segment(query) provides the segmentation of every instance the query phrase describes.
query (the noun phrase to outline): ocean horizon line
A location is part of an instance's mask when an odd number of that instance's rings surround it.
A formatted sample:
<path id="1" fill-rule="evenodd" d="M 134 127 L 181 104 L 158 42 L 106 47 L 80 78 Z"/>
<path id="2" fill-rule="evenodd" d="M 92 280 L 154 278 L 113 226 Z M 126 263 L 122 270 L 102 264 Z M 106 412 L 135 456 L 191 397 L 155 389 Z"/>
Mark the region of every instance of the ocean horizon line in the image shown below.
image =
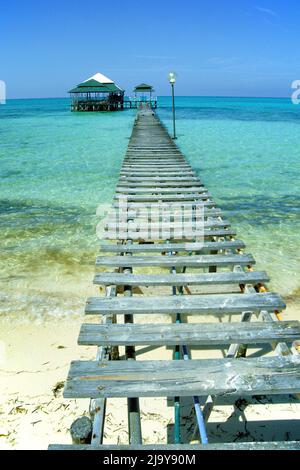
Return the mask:
<path id="1" fill-rule="evenodd" d="M 242 96 L 220 95 L 184 95 L 176 94 L 176 98 L 207 98 L 216 99 L 216 98 L 225 99 L 276 99 L 280 100 L 285 99 L 291 99 L 291 96 L 283 96 L 279 97 L 273 96 Z M 67 96 L 58 96 L 56 97 L 33 97 L 11 98 L 6 98 L 6 102 L 12 101 L 39 100 L 48 100 L 67 99 L 71 99 Z M 157 95 L 157 98 L 171 98 L 171 95 Z"/>

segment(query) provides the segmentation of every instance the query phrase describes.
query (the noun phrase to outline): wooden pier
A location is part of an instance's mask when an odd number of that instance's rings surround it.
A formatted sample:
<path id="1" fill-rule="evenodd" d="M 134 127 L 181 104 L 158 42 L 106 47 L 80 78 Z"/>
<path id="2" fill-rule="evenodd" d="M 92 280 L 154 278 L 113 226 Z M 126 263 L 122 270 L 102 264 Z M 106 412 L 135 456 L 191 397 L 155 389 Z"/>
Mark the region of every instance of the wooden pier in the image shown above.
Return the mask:
<path id="1" fill-rule="evenodd" d="M 273 442 L 207 443 L 205 439 L 205 427 L 218 397 L 226 397 L 234 403 L 238 398 L 266 395 L 288 395 L 300 393 L 300 357 L 294 342 L 300 338 L 300 324 L 296 321 L 280 321 L 285 305 L 280 295 L 268 291 L 266 283 L 270 280 L 265 272 L 254 270 L 255 261 L 252 255 L 245 252 L 245 243 L 239 239 L 205 187 L 199 179 L 154 112 L 148 109 L 139 109 L 116 189 L 114 202 L 96 264 L 103 270 L 95 275 L 94 284 L 105 288 L 105 295 L 88 299 L 85 311 L 87 315 L 97 316 L 100 324 L 84 323 L 79 334 L 79 344 L 97 346 L 97 355 L 94 361 L 72 361 L 63 396 L 68 399 L 90 398 L 91 432 L 81 431 L 79 419 L 73 426 L 79 428 L 71 446 L 51 445 L 50 449 L 120 450 L 129 449 L 165 450 L 300 449 L 300 442 Z M 166 445 L 143 445 L 139 397 L 174 397 L 174 442 Z M 127 396 L 129 446 L 103 446 L 106 399 Z M 199 425 L 202 444 L 192 445 L 181 440 L 181 397 L 194 397 L 195 425 Z M 166 346 L 174 348 L 174 360 L 136 360 L 135 347 L 143 345 L 155 347 Z M 192 346 L 228 348 L 224 359 L 191 359 Z M 261 357 L 247 357 L 248 345 L 271 345 L 272 353 Z M 196 315 L 218 318 L 219 322 L 188 323 L 187 316 Z M 154 323 L 152 319 L 154 314 L 166 315 L 173 323 Z M 119 360 L 118 346 L 125 346 L 125 360 Z M 151 288 L 152 294 L 145 295 L 145 287 Z M 143 323 L 134 323 L 136 316 L 143 319 Z M 199 407 L 198 396 L 204 401 L 204 406 Z M 229 316 L 236 316 L 234 322 L 227 321 Z"/>

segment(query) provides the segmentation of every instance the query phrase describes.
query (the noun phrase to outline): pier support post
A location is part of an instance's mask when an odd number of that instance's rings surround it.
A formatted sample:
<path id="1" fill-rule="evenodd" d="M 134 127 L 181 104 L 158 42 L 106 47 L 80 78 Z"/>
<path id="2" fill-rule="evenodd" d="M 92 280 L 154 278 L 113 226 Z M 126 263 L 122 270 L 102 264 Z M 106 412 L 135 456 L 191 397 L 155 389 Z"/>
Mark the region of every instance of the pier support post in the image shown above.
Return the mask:
<path id="1" fill-rule="evenodd" d="M 86 444 L 90 444 L 91 440 L 92 432 L 92 422 L 90 418 L 86 416 L 82 416 L 84 417 L 79 418 L 75 421 L 72 423 L 70 431 L 72 439 L 72 443 L 75 445 Z"/>

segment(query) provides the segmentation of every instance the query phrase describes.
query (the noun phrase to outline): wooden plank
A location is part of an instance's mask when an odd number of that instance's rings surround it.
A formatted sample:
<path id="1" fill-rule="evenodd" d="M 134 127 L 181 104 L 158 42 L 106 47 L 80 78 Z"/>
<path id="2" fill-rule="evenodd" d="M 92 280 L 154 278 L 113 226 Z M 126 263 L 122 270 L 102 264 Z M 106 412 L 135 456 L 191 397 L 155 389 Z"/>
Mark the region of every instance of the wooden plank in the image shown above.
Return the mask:
<path id="1" fill-rule="evenodd" d="M 137 158 L 149 157 L 153 156 L 157 158 L 168 156 L 171 157 L 178 157 L 184 159 L 185 159 L 184 155 L 177 149 L 168 147 L 161 148 L 157 147 L 159 148 L 152 149 L 142 148 L 136 149 L 128 148 L 125 155 L 130 157 Z"/>
<path id="2" fill-rule="evenodd" d="M 296 321 L 268 323 L 258 322 L 236 324 L 238 323 L 231 323 L 167 324 L 146 324 L 124 325 L 120 324 L 108 325 L 83 324 L 79 335 L 78 344 L 95 346 L 104 345 L 111 345 L 124 346 L 129 345 L 142 346 L 146 345 L 153 346 L 174 346 L 178 345 L 207 346 L 218 346 L 245 342 L 256 345 L 284 341 L 290 343 L 300 338 L 300 323 Z"/>
<path id="3" fill-rule="evenodd" d="M 186 451 L 196 452 L 205 451 L 219 451 L 217 450 L 230 451 L 238 450 L 245 451 L 263 451 L 270 450 L 274 451 L 287 450 L 293 451 L 300 450 L 300 441 L 287 441 L 285 442 L 246 442 L 224 443 L 219 443 L 204 445 L 198 444 L 194 445 L 184 444 L 170 444 L 162 445 L 164 444 L 154 445 L 148 444 L 136 446 L 118 445 L 105 445 L 101 446 L 81 445 L 71 445 L 63 444 L 65 445 L 54 444 L 49 446 L 48 450 L 53 451 L 98 451 L 109 452 L 120 451 L 124 452 L 129 451 L 164 451 L 168 452 L 181 451 L 179 452 Z"/>
<path id="4" fill-rule="evenodd" d="M 167 143 L 162 144 L 153 146 L 152 147 L 141 145 L 132 147 L 130 141 L 127 150 L 126 155 L 129 154 L 133 155 L 137 157 L 140 155 L 147 154 L 162 155 L 166 154 L 175 155 L 180 155 L 184 158 L 183 154 L 181 152 L 178 148 L 171 145 Z"/>
<path id="5" fill-rule="evenodd" d="M 119 184 L 118 187 L 129 188 L 154 188 L 158 187 L 163 188 L 175 187 L 182 188 L 203 187 L 203 184 L 199 182 L 195 181 L 189 181 L 179 182 L 175 180 L 176 181 L 163 182 L 157 181 L 159 182 L 153 181 L 132 182 L 125 180 L 119 180 Z"/>
<path id="6" fill-rule="evenodd" d="M 229 240 L 231 241 L 211 242 L 206 241 L 204 242 L 176 243 L 172 243 L 168 244 L 164 243 L 156 244 L 134 244 L 130 245 L 126 244 L 100 244 L 100 251 L 105 252 L 118 253 L 125 252 L 123 253 L 148 252 L 156 252 L 160 253 L 169 251 L 182 252 L 201 251 L 214 249 L 219 250 L 236 249 L 240 249 L 245 248 L 244 242 L 240 240 Z"/>
<path id="7" fill-rule="evenodd" d="M 145 172 L 149 174 L 153 172 L 157 173 L 158 172 L 172 172 L 176 171 L 177 175 L 180 171 L 187 172 L 193 171 L 191 167 L 189 165 L 185 165 L 173 163 L 172 165 L 160 165 L 156 164 L 154 165 L 147 164 L 143 165 L 123 165 L 120 171 L 123 173 L 124 172 L 132 172 L 136 173 Z"/>
<path id="8" fill-rule="evenodd" d="M 106 240 L 115 240 L 125 241 L 129 239 L 146 242 L 147 241 L 157 241 L 166 239 L 166 233 L 162 232 L 161 234 L 156 233 L 155 235 L 148 233 L 141 232 L 128 230 L 129 231 L 122 231 L 118 233 L 112 232 L 107 232 L 102 238 Z M 217 230 L 213 229 L 205 229 L 203 234 L 205 239 L 210 238 L 231 236 L 235 236 L 236 232 L 232 230 L 224 229 Z M 167 238 L 171 240 L 194 240 L 196 236 L 200 236 L 195 233 L 190 233 L 187 231 L 179 237 L 176 231 L 170 230 Z"/>
<path id="9" fill-rule="evenodd" d="M 154 235 L 152 234 L 161 231 L 167 232 L 165 238 L 169 237 L 168 233 L 173 230 L 177 231 L 175 235 L 177 239 L 178 234 L 184 233 L 182 236 L 188 235 L 200 237 L 205 228 L 229 227 L 230 223 L 227 221 L 217 220 L 213 221 L 209 220 L 195 221 L 191 222 L 187 220 L 178 223 L 174 222 L 169 222 L 162 220 L 160 222 L 156 222 L 144 220 L 128 218 L 126 223 L 110 223 L 105 226 L 105 231 L 117 230 L 119 236 L 122 234 L 127 235 L 130 240 L 130 234 L 139 233 L 139 232 Z"/>
<path id="10" fill-rule="evenodd" d="M 126 155 L 130 155 L 138 159 L 140 155 L 141 156 L 156 156 L 158 159 L 161 155 L 163 157 L 167 155 L 172 157 L 173 156 L 178 156 L 184 159 L 185 159 L 181 152 L 171 148 L 167 147 L 164 148 L 156 148 L 152 150 L 145 148 L 134 149 L 128 148 Z"/>
<path id="11" fill-rule="evenodd" d="M 168 163 L 181 163 L 188 164 L 186 160 L 182 157 L 178 156 L 179 157 L 171 156 L 156 156 L 150 155 L 152 156 L 144 156 L 134 157 L 130 156 L 126 157 L 123 161 L 123 164 L 138 164 L 157 163 L 161 164 Z"/>
<path id="12" fill-rule="evenodd" d="M 273 311 L 277 310 L 281 311 L 285 308 L 285 304 L 280 295 L 273 293 L 239 294 L 212 294 L 174 296 L 148 297 L 135 297 L 128 299 L 118 297 L 114 299 L 108 299 L 100 297 L 93 297 L 88 299 L 85 310 L 85 314 L 115 314 L 119 315 L 128 312 L 135 314 L 173 314 L 177 313 L 194 315 L 195 314 L 211 314 L 215 315 L 232 314 L 239 314 L 245 311 L 258 312 L 262 310 Z"/>
<path id="13" fill-rule="evenodd" d="M 127 152 L 130 152 L 134 154 L 139 154 L 140 152 L 144 153 L 148 152 L 152 152 L 157 153 L 157 152 L 168 153 L 177 153 L 181 154 L 180 150 L 177 146 L 173 144 L 169 137 L 165 135 L 163 141 L 157 141 L 156 137 L 154 142 L 153 140 L 153 145 L 146 144 L 143 140 L 136 142 L 134 140 L 135 137 L 133 135 L 129 143 Z M 150 129 L 148 132 L 151 133 Z"/>
<path id="14" fill-rule="evenodd" d="M 160 163 L 162 164 L 154 163 L 149 163 L 141 164 L 143 163 L 136 164 L 132 163 L 132 164 L 123 163 L 122 168 L 122 170 L 129 169 L 138 170 L 136 171 L 143 170 L 141 171 L 146 170 L 146 171 L 155 169 L 160 170 L 169 170 L 176 169 L 174 170 L 187 169 L 192 169 L 190 165 L 185 163 L 179 163 L 173 162 L 171 163 Z"/>
<path id="15" fill-rule="evenodd" d="M 157 142 L 156 146 L 152 148 L 146 147 L 141 140 L 139 145 L 134 148 L 130 147 L 127 148 L 126 155 L 130 155 L 139 158 L 140 156 L 149 155 L 149 156 L 153 155 L 157 157 L 167 155 L 174 156 L 172 155 L 179 156 L 185 158 L 179 149 L 166 144 L 165 142 Z M 158 138 L 155 136 L 153 136 L 153 140 Z"/>
<path id="16" fill-rule="evenodd" d="M 196 176 L 194 171 L 192 170 L 181 170 L 183 171 L 175 170 L 162 171 L 158 170 L 133 170 L 121 169 L 120 174 L 122 176 L 133 176 L 131 177 L 140 176 L 146 177 L 157 176 L 176 176 L 180 177 L 189 176 Z"/>
<path id="17" fill-rule="evenodd" d="M 144 171 L 139 171 L 121 170 L 119 174 L 119 178 L 141 178 L 149 180 L 160 177 L 160 178 L 167 177 L 172 179 L 174 178 L 180 178 L 184 179 L 189 178 L 197 178 L 196 174 L 192 171 L 186 171 L 188 170 L 180 171 L 165 171 L 149 170 L 148 172 Z"/>
<path id="18" fill-rule="evenodd" d="M 127 167 L 135 169 L 154 169 L 163 167 L 167 167 L 168 170 L 171 166 L 176 168 L 181 167 L 186 167 L 190 169 L 192 168 L 189 164 L 179 159 L 166 160 L 162 161 L 163 160 L 158 160 L 148 159 L 150 160 L 130 161 L 124 161 L 122 165 L 122 169 L 126 169 L 124 168 Z"/>
<path id="19" fill-rule="evenodd" d="M 170 208 L 166 208 L 163 210 L 154 211 L 154 210 L 150 211 L 147 209 L 134 210 L 130 210 L 126 211 L 121 208 L 123 220 L 127 215 L 127 220 L 131 220 L 136 219 L 139 221 L 151 220 L 156 222 L 164 218 L 174 216 L 175 211 Z M 204 216 L 204 219 L 222 217 L 223 215 L 221 209 L 209 209 L 205 208 L 200 214 L 202 219 Z M 199 211 L 198 213 L 190 208 L 190 210 L 183 214 L 183 219 L 187 221 L 187 218 L 195 218 L 197 215 L 200 220 Z"/>
<path id="20" fill-rule="evenodd" d="M 128 162 L 129 161 L 133 161 L 137 163 L 141 162 L 141 164 L 143 160 L 152 161 L 155 163 L 163 163 L 165 159 L 166 160 L 169 160 L 175 162 L 175 161 L 179 161 L 183 164 L 185 164 L 189 165 L 188 161 L 184 158 L 178 154 L 176 157 L 176 155 L 172 156 L 172 155 L 157 153 L 159 154 L 153 155 L 147 155 L 143 156 L 140 153 L 138 157 L 134 157 L 130 156 L 126 157 L 123 161 L 123 164 Z"/>
<path id="21" fill-rule="evenodd" d="M 144 152 L 146 153 L 139 153 L 135 155 L 131 153 L 127 153 L 122 163 L 126 163 L 130 162 L 134 163 L 147 162 L 155 162 L 159 163 L 170 162 L 175 162 L 179 161 L 183 163 L 188 163 L 186 159 L 180 154 L 172 154 L 164 152 L 154 153 L 148 153 Z"/>
<path id="22" fill-rule="evenodd" d="M 134 150 L 132 149 L 128 149 L 125 155 L 126 157 L 137 158 L 135 159 L 144 158 L 150 158 L 152 157 L 157 159 L 162 158 L 168 157 L 171 158 L 180 158 L 186 161 L 187 160 L 181 152 L 173 148 L 169 148 L 167 147 L 163 148 L 157 147 L 154 149 L 148 149 L 143 147 L 143 148 L 139 147 L 141 148 Z"/>
<path id="23" fill-rule="evenodd" d="M 175 361 L 112 361 L 105 363 L 94 361 L 72 361 L 64 392 L 64 398 L 131 397 L 205 396 L 209 395 L 234 397 L 262 395 L 290 394 L 300 392 L 300 356 L 293 356 L 289 357 L 263 357 L 247 359 L 208 359 L 188 361 L 179 360 Z"/>
<path id="24" fill-rule="evenodd" d="M 125 181 L 132 182 L 142 182 L 140 183 L 147 182 L 148 184 L 152 184 L 153 180 L 155 182 L 167 182 L 171 181 L 184 182 L 200 182 L 199 178 L 195 176 L 161 176 L 156 176 L 121 176 L 120 179 L 121 182 L 127 182 Z"/>
<path id="25" fill-rule="evenodd" d="M 143 257 L 133 256 L 129 259 L 122 256 L 111 256 L 97 257 L 96 262 L 96 266 L 131 267 L 145 267 L 152 266 L 169 268 L 174 267 L 184 267 L 203 268 L 211 266 L 230 266 L 237 265 L 246 266 L 255 264 L 255 261 L 252 255 L 248 254 L 243 255 L 235 254 L 229 254 L 227 255 L 207 255 L 185 256 L 173 256 L 172 258 L 165 256 L 151 256 Z"/>
<path id="26" fill-rule="evenodd" d="M 161 187 L 153 185 L 152 187 L 118 186 L 116 188 L 116 193 L 131 194 L 137 194 L 141 193 L 146 194 L 164 194 L 173 193 L 171 194 L 177 193 L 181 194 L 188 193 L 188 194 L 193 193 L 206 193 L 209 191 L 202 185 L 196 186 L 194 185 L 188 188 L 183 187 L 179 187 L 176 185 L 169 187 Z"/>
<path id="27" fill-rule="evenodd" d="M 255 284 L 269 282 L 269 276 L 264 272 L 246 272 L 240 273 L 228 272 L 226 273 L 211 273 L 191 274 L 187 273 L 181 274 L 134 274 L 112 273 L 104 273 L 96 274 L 94 278 L 94 284 L 107 286 L 112 285 L 122 286 L 126 285 L 135 286 L 182 286 L 201 285 L 248 284 Z"/>
<path id="28" fill-rule="evenodd" d="M 129 202 L 149 202 L 168 201 L 172 202 L 191 201 L 195 200 L 196 201 L 203 200 L 211 198 L 210 193 L 201 193 L 179 194 L 169 194 L 147 195 L 132 195 L 130 194 L 126 195 Z M 120 197 L 116 195 L 114 201 Z"/>
<path id="29" fill-rule="evenodd" d="M 172 165 L 142 165 L 130 165 L 122 166 L 121 171 L 123 173 L 128 172 L 139 173 L 143 173 L 145 172 L 150 175 L 150 173 L 156 173 L 160 172 L 165 173 L 170 171 L 171 172 L 176 172 L 176 174 L 180 174 L 181 171 L 187 173 L 185 172 L 189 172 L 193 171 L 190 166 L 184 165 L 174 164 Z"/>
<path id="30" fill-rule="evenodd" d="M 120 209 L 128 210 L 135 209 L 157 209 L 161 210 L 166 209 L 170 209 L 170 206 L 163 202 L 152 202 L 147 203 L 147 202 L 143 203 L 139 202 L 125 202 L 120 196 L 114 199 L 118 201 L 113 203 L 113 207 Z M 199 201 L 176 201 L 176 208 L 182 209 L 201 208 L 201 207 L 206 208 L 211 208 L 217 205 L 211 200 L 209 201 L 201 200 Z M 173 204 L 172 207 L 173 209 Z"/>

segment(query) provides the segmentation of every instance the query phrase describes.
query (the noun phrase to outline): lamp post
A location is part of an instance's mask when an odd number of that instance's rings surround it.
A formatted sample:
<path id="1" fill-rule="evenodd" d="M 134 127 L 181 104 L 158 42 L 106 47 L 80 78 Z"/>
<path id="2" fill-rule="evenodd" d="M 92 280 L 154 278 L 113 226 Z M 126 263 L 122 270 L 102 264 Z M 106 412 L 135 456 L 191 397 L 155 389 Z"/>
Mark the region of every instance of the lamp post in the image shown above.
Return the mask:
<path id="1" fill-rule="evenodd" d="M 176 80 L 176 73 L 172 72 L 170 73 L 169 74 L 169 81 L 171 85 L 172 91 L 172 102 L 173 120 L 173 139 L 176 139 L 176 132 L 175 113 L 175 102 L 174 91 L 174 87 Z"/>

